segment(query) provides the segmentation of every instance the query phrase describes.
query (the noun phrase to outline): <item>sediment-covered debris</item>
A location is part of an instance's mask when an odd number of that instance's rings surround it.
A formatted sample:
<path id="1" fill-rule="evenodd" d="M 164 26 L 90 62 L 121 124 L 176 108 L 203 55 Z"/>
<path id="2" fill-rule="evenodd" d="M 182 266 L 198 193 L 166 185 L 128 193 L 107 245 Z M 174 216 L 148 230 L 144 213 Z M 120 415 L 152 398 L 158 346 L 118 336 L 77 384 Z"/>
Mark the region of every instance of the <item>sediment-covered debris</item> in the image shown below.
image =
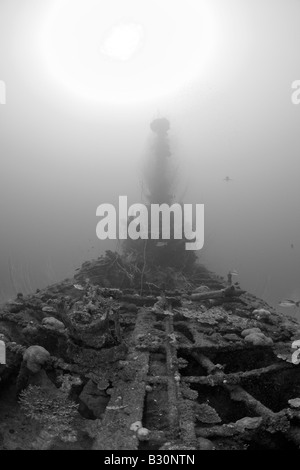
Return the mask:
<path id="1" fill-rule="evenodd" d="M 263 302 L 236 286 L 231 286 L 199 264 L 189 274 L 169 269 L 166 276 L 163 268 L 143 273 L 143 285 L 141 290 L 141 267 L 128 259 L 111 253 L 98 260 L 84 264 L 75 277 L 3 305 L 0 311 L 0 339 L 6 343 L 6 365 L 0 365 L 0 449 L 104 449 L 108 450 L 139 449 L 291 449 L 300 447 L 300 368 L 292 360 L 292 344 L 300 338 L 300 324 L 295 320 L 282 316 Z"/>

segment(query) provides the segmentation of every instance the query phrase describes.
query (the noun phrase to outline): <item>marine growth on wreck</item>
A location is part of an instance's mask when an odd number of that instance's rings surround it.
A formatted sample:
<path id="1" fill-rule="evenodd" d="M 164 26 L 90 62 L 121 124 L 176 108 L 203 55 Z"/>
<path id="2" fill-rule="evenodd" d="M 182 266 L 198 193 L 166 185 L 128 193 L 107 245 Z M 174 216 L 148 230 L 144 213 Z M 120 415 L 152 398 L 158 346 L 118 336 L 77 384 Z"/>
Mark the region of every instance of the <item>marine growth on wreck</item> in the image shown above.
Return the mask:
<path id="1" fill-rule="evenodd" d="M 298 321 L 280 314 L 272 307 L 244 290 L 235 280 L 238 273 L 230 270 L 226 280 L 207 269 L 197 258 L 195 253 L 184 249 L 184 238 L 164 241 L 160 232 L 157 240 L 125 240 L 119 252 L 108 251 L 97 259 L 85 262 L 73 277 L 28 295 L 19 294 L 16 298 L 2 305 L 0 312 L 0 344 L 7 356 L 0 366 L 0 449 L 59 450 L 233 450 L 298 449 L 300 445 L 300 374 L 297 345 L 300 334 L 300 325 Z M 148 202 L 172 203 L 168 137 L 169 122 L 165 119 L 155 119 L 150 126 L 156 137 L 151 171 L 147 173 Z"/>

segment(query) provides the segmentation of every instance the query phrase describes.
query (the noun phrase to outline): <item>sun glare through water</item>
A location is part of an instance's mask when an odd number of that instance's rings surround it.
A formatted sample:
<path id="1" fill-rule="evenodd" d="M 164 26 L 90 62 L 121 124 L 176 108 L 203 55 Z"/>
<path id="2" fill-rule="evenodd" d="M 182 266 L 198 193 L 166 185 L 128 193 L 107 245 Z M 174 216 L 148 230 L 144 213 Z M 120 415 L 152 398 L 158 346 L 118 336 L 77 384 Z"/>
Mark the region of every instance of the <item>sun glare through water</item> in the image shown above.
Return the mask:
<path id="1" fill-rule="evenodd" d="M 130 0 L 125 2 L 121 0 L 98 1 L 92 0 L 61 0 L 54 3 L 45 16 L 40 38 L 41 52 L 49 76 L 68 91 L 93 102 L 124 103 L 147 101 L 172 93 L 191 81 L 205 74 L 216 48 L 217 36 L 217 28 L 212 9 L 203 0 L 188 0 L 184 2 L 177 0 Z"/>

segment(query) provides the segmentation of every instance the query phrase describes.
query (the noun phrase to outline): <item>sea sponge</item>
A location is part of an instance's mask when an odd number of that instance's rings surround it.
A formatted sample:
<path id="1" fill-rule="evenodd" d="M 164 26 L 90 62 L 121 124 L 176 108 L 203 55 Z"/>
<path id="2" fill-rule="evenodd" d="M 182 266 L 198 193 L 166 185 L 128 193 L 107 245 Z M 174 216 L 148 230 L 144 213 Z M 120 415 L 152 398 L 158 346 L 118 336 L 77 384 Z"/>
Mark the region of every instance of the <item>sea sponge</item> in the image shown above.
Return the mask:
<path id="1" fill-rule="evenodd" d="M 137 436 L 139 441 L 145 441 L 149 440 L 149 435 L 150 433 L 148 429 L 143 427 L 137 430 Z"/>
<path id="2" fill-rule="evenodd" d="M 299 409 L 300 407 L 300 398 L 296 398 L 288 400 L 288 403 L 292 409 L 293 408 Z"/>
<path id="3" fill-rule="evenodd" d="M 210 290 L 209 287 L 208 287 L 204 285 L 203 285 L 201 286 L 200 286 L 195 289 L 194 289 L 193 293 L 201 293 L 208 292 Z"/>
<path id="4" fill-rule="evenodd" d="M 244 338 L 246 342 L 251 343 L 255 346 L 268 346 L 272 344 L 273 344 L 273 340 L 262 333 L 256 332 L 248 334 L 245 338 Z"/>
<path id="5" fill-rule="evenodd" d="M 215 450 L 215 447 L 212 441 L 208 439 L 201 437 L 197 439 L 198 449 L 201 450 Z"/>
<path id="6" fill-rule="evenodd" d="M 270 311 L 269 311 L 265 309 L 261 308 L 262 309 L 255 309 L 252 313 L 255 315 L 269 315 L 271 314 Z"/>
<path id="7" fill-rule="evenodd" d="M 38 345 L 34 345 L 27 348 L 23 355 L 23 361 L 25 362 L 26 366 L 32 373 L 36 373 L 40 371 L 43 365 L 48 361 L 50 357 L 50 353 L 44 348 Z"/>
<path id="8" fill-rule="evenodd" d="M 133 432 L 137 432 L 140 429 L 142 428 L 142 424 L 141 421 L 137 421 L 133 423 L 132 423 L 130 427 L 130 430 L 135 431 Z"/>
<path id="9" fill-rule="evenodd" d="M 206 403 L 201 403 L 203 404 L 197 404 L 195 407 L 195 413 L 196 419 L 202 423 L 207 424 L 216 424 L 221 422 L 221 419 L 218 414 L 216 410 Z"/>
<path id="10" fill-rule="evenodd" d="M 247 429 L 249 430 L 256 429 L 261 425 L 262 421 L 262 417 L 244 417 L 235 422 L 235 426 L 240 428 L 244 430 Z"/>
<path id="11" fill-rule="evenodd" d="M 253 314 L 257 320 L 269 320 L 269 319 L 271 315 L 270 311 L 269 311 L 265 309 L 261 308 L 262 309 L 256 309 L 252 312 L 252 316 Z"/>
<path id="12" fill-rule="evenodd" d="M 47 327 L 50 329 L 58 331 L 62 331 L 65 329 L 65 325 L 60 321 L 57 319 L 53 317 L 45 317 L 42 321 L 42 325 Z"/>
<path id="13" fill-rule="evenodd" d="M 241 332 L 241 336 L 245 337 L 244 338 L 250 334 L 255 333 L 262 333 L 260 329 L 260 328 L 253 327 L 255 328 L 250 328 L 246 329 Z"/>
<path id="14" fill-rule="evenodd" d="M 43 307 L 42 310 L 43 312 L 48 313 L 57 313 L 57 310 L 52 306 L 47 305 Z"/>

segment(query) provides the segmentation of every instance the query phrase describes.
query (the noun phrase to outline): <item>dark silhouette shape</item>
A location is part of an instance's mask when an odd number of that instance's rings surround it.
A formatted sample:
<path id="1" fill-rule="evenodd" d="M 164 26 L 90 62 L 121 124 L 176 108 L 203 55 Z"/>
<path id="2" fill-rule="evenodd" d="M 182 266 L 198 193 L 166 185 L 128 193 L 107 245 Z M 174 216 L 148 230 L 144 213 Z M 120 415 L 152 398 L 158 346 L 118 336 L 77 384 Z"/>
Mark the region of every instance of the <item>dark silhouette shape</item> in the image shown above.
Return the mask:
<path id="1" fill-rule="evenodd" d="M 151 220 L 150 216 L 151 212 L 150 207 L 151 204 L 163 204 L 172 205 L 175 201 L 176 186 L 178 181 L 178 172 L 176 167 L 173 163 L 168 134 L 170 127 L 170 122 L 165 118 L 158 118 L 151 121 L 150 128 L 154 134 L 147 166 L 144 171 L 143 180 L 143 186 L 147 200 L 149 218 L 148 231 L 149 229 L 148 240 L 141 239 L 135 240 L 127 239 L 123 246 L 126 254 L 131 253 L 137 258 L 137 263 L 143 266 L 143 272 L 151 266 L 179 267 L 184 271 L 190 269 L 196 261 L 196 255 L 194 251 L 185 250 L 185 237 L 183 231 L 181 240 L 174 237 L 174 225 L 175 219 L 171 215 L 170 224 L 170 239 L 167 240 L 162 237 L 162 220 L 160 220 L 157 239 L 151 239 Z"/>

